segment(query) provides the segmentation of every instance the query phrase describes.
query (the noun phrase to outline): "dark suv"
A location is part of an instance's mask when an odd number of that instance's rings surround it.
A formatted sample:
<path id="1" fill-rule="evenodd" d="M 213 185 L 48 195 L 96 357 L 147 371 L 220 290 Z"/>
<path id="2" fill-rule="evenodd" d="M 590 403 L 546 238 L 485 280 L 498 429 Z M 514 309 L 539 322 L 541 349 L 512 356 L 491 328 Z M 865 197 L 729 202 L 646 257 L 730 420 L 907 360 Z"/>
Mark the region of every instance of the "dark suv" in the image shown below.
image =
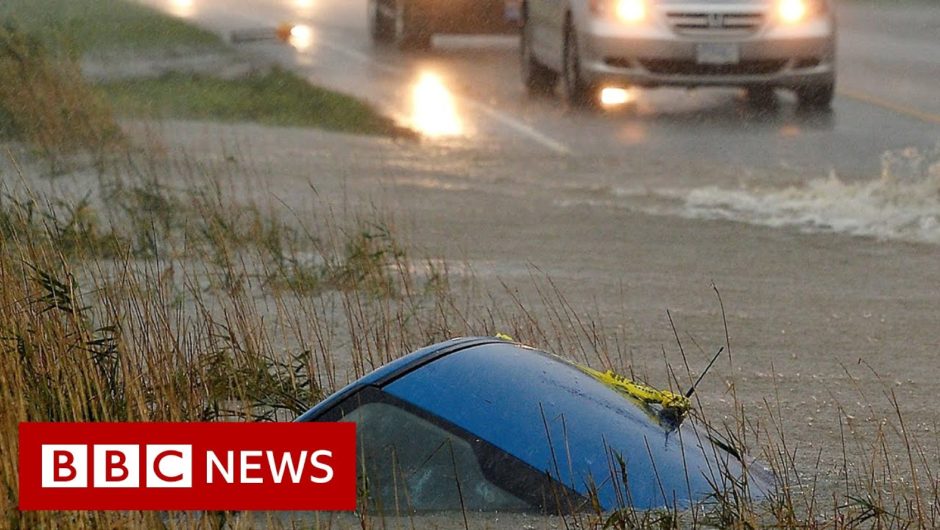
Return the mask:
<path id="1" fill-rule="evenodd" d="M 464 34 L 505 33 L 517 31 L 521 0 L 369 0 L 368 6 L 369 26 L 372 38 L 377 42 L 393 42 L 401 49 L 426 49 L 430 47 L 432 35 L 439 33 Z"/>

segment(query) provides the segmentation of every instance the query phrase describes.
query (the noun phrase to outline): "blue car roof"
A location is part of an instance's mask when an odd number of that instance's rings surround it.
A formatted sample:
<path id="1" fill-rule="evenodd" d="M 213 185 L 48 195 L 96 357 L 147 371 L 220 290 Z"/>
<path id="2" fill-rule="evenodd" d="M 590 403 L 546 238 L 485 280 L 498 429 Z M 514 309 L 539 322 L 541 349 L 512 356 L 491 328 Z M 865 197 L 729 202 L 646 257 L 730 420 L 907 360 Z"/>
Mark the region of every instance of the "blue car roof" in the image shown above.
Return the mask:
<path id="1" fill-rule="evenodd" d="M 315 420 L 321 414 L 365 387 L 374 387 L 468 431 L 586 497 L 594 495 L 606 510 L 627 506 L 635 508 L 684 507 L 707 497 L 727 481 L 727 476 L 743 477 L 744 469 L 737 456 L 711 440 L 704 430 L 687 421 L 680 426 L 660 420 L 656 409 L 614 390 L 564 359 L 517 344 L 490 338 L 472 338 L 448 341 L 419 350 L 385 366 L 350 385 L 301 416 L 300 421 Z M 755 478 L 751 480 L 752 492 L 761 497 L 770 486 Z"/>
<path id="2" fill-rule="evenodd" d="M 503 342 L 498 339 L 490 337 L 466 337 L 453 339 L 425 347 L 393 361 L 379 368 L 342 388 L 297 418 L 298 422 L 312 421 L 341 402 L 348 397 L 369 386 L 381 386 L 415 369 L 441 357 L 462 349 L 478 345 Z"/>

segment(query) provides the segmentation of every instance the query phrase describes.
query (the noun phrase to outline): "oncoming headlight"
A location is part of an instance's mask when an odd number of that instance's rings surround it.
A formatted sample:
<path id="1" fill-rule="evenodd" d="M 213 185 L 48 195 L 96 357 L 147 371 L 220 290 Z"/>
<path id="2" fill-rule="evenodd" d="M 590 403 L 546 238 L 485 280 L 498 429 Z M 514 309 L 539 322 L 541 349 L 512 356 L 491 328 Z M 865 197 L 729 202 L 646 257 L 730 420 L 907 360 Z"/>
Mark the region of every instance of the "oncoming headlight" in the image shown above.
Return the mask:
<path id="1" fill-rule="evenodd" d="M 633 23 L 643 21 L 646 17 L 646 6 L 644 0 L 616 0 L 615 13 L 620 20 Z"/>
<path id="2" fill-rule="evenodd" d="M 647 17 L 647 0 L 591 0 L 590 5 L 593 12 L 601 16 L 605 16 L 622 22 L 631 23 L 636 23 L 644 21 Z"/>
<path id="3" fill-rule="evenodd" d="M 781 20 L 787 23 L 794 23 L 802 21 L 806 16 L 808 10 L 805 0 L 780 0 L 778 7 L 778 13 Z"/>
<path id="4" fill-rule="evenodd" d="M 797 24 L 803 22 L 812 17 L 825 12 L 827 8 L 826 0 L 777 0 L 777 16 L 780 21 L 787 24 Z"/>

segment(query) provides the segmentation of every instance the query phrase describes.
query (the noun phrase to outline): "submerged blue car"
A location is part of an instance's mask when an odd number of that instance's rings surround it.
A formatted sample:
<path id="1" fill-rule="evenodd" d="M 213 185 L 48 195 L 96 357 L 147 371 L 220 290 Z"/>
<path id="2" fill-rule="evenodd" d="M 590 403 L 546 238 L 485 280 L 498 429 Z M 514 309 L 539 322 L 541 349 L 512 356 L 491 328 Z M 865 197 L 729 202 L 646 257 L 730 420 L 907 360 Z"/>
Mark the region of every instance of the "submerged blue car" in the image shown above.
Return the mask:
<path id="1" fill-rule="evenodd" d="M 397 510 L 424 511 L 448 510 L 574 512 L 594 506 L 604 510 L 674 508 L 682 509 L 733 487 L 755 499 L 768 495 L 773 477 L 757 463 L 747 463 L 735 449 L 692 420 L 684 421 L 683 413 L 630 395 L 597 373 L 552 355 L 497 338 L 455 339 L 424 348 L 389 364 L 351 384 L 302 415 L 297 421 L 349 421 L 357 423 L 359 481 L 368 509 L 393 513 Z"/>

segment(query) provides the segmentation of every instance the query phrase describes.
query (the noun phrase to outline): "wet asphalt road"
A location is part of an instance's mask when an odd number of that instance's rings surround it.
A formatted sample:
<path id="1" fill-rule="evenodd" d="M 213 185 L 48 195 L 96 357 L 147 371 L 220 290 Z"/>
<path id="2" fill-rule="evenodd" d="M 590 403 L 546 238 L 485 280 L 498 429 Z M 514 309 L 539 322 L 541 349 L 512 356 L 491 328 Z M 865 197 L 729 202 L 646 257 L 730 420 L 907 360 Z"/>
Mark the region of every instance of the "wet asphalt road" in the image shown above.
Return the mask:
<path id="1" fill-rule="evenodd" d="M 621 176 L 629 175 L 631 185 L 669 185 L 677 187 L 771 182 L 784 185 L 836 172 L 842 179 L 869 179 L 880 174 L 882 152 L 910 147 L 927 149 L 940 141 L 940 7 L 916 4 L 890 10 L 853 2 L 840 7 L 839 94 L 831 114 L 810 114 L 798 111 L 792 96 L 782 92 L 774 109 L 750 108 L 739 91 L 715 89 L 689 91 L 672 89 L 634 90 L 632 105 L 600 113 L 567 109 L 556 99 L 526 97 L 517 72 L 517 39 L 512 36 L 484 37 L 436 36 L 433 51 L 406 54 L 372 45 L 366 32 L 365 0 L 143 0 L 230 37 L 232 31 L 275 26 L 286 22 L 309 26 L 309 33 L 294 41 L 294 47 L 265 44 L 241 45 L 248 51 L 278 60 L 320 84 L 362 97 L 442 143 L 455 142 L 478 145 L 519 156 L 557 157 L 562 164 L 596 167 L 594 182 L 581 182 L 584 186 L 623 185 Z M 543 185 L 570 186 L 564 173 L 544 176 Z"/>

